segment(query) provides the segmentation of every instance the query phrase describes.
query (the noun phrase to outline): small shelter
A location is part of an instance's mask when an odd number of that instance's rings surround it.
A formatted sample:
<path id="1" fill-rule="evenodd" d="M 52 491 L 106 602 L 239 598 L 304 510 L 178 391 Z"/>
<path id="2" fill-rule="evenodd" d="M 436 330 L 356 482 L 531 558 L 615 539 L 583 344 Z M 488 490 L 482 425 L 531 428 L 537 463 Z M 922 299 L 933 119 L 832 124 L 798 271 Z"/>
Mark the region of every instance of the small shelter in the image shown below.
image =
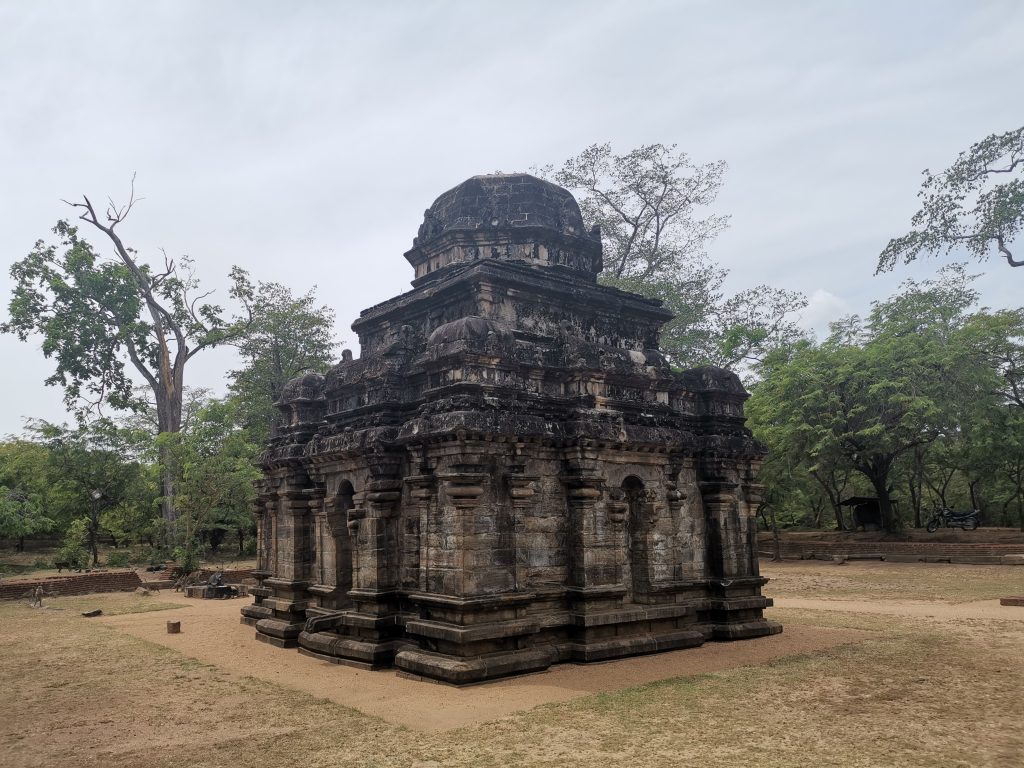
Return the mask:
<path id="1" fill-rule="evenodd" d="M 854 529 L 860 528 L 866 531 L 879 531 L 883 528 L 879 500 L 875 497 L 865 497 L 855 496 L 840 502 L 840 506 L 851 507 L 851 512 Z"/>

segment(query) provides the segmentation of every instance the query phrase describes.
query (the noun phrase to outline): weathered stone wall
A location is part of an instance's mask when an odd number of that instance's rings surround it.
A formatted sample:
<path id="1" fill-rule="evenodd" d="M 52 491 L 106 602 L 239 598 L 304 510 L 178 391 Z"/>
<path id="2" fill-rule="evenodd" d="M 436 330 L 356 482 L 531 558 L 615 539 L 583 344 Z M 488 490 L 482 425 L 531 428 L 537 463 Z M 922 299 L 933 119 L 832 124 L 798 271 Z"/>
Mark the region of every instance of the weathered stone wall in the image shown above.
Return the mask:
<path id="1" fill-rule="evenodd" d="M 42 587 L 46 595 L 55 596 L 71 596 L 97 593 L 131 591 L 144 584 L 135 571 L 97 571 L 89 573 L 78 573 L 65 576 L 56 576 L 30 580 L 5 580 L 0 583 L 0 600 L 22 599 L 38 586 Z"/>
<path id="2" fill-rule="evenodd" d="M 781 552 L 784 559 L 813 559 L 828 560 L 842 556 L 871 559 L 905 560 L 928 562 L 951 562 L 1000 564 L 1004 555 L 1024 554 L 1024 544 L 962 543 L 934 542 L 868 541 L 794 541 L 783 538 L 781 542 Z M 774 551 L 774 545 L 770 536 L 761 532 L 757 543 L 761 554 L 770 556 Z"/>

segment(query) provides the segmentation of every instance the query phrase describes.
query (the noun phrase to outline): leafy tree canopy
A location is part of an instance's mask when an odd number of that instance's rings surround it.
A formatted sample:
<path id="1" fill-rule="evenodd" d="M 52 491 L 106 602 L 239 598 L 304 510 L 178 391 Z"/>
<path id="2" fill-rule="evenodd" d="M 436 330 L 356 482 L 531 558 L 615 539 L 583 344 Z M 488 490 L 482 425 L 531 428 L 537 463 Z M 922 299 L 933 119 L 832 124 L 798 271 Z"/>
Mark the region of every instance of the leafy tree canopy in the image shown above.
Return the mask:
<path id="1" fill-rule="evenodd" d="M 943 172 L 934 175 L 926 168 L 920 192 L 921 207 L 912 218 L 912 231 L 891 240 L 880 256 L 876 273 L 890 270 L 899 262 L 910 263 L 922 255 L 940 255 L 961 249 L 982 260 L 996 253 L 1012 267 L 1024 266 L 1024 259 L 1014 255 L 1012 248 L 1024 222 L 1024 127 L 1001 134 L 993 134 L 974 144 Z"/>
<path id="2" fill-rule="evenodd" d="M 137 409 L 143 407 L 134 390 L 128 366 L 146 383 L 154 401 L 160 432 L 177 432 L 180 428 L 186 363 L 200 351 L 236 340 L 248 327 L 254 290 L 244 269 L 232 268 L 229 294 L 243 306 L 242 315 L 228 316 L 222 307 L 209 301 L 211 291 L 201 291 L 192 261 L 186 257 L 177 262 L 164 256 L 163 266 L 154 268 L 139 259 L 136 251 L 122 241 L 118 227 L 125 221 L 136 202 L 134 184 L 129 202 L 120 208 L 112 202 L 101 215 L 87 197 L 72 206 L 80 212 L 80 219 L 102 234 L 113 255 L 105 258 L 79 234 L 78 228 L 63 220 L 52 229 L 59 241 L 52 245 L 39 240 L 30 254 L 10 268 L 15 285 L 9 306 L 10 318 L 0 330 L 16 334 L 23 342 L 33 335 L 41 335 L 43 354 L 56 362 L 56 370 L 45 383 L 64 387 L 66 405 L 83 419 L 106 404 L 115 409 Z M 174 521 L 173 488 L 168 475 L 164 477 L 163 514 L 168 523 Z"/>
<path id="3" fill-rule="evenodd" d="M 261 444 L 267 437 L 276 414 L 273 405 L 290 379 L 308 370 L 323 372 L 331 365 L 335 345 L 333 339 L 334 311 L 325 306 L 318 306 L 314 290 L 295 297 L 287 287 L 277 283 L 259 283 L 253 305 L 253 322 L 237 346 L 245 364 L 242 368 L 231 372 L 230 392 L 238 402 L 239 416 L 246 427 L 252 431 L 252 439 Z"/>
<path id="4" fill-rule="evenodd" d="M 536 170 L 575 192 L 587 223 L 600 225 L 605 268 L 600 278 L 603 283 L 661 300 L 676 316 L 663 330 L 661 344 L 671 364 L 684 368 L 707 364 L 734 369 L 749 376 L 768 349 L 791 342 L 802 335 L 794 319 L 808 303 L 801 294 L 760 285 L 726 299 L 722 287 L 728 272 L 708 258 L 708 245 L 729 224 L 727 216 L 707 212 L 720 190 L 726 167 L 724 162 L 697 164 L 673 145 L 646 144 L 624 155 L 613 154 L 610 144 L 592 145 L 556 170 L 550 166 Z"/>
<path id="5" fill-rule="evenodd" d="M 769 354 L 750 406 L 756 432 L 773 445 L 790 443 L 807 452 L 812 470 L 841 461 L 868 480 L 879 498 L 885 525 L 891 529 L 894 524 L 890 499 L 890 475 L 899 457 L 959 428 L 959 405 L 976 397 L 983 388 L 971 350 L 960 339 L 977 296 L 962 268 L 948 268 L 935 280 L 905 283 L 900 293 L 884 302 L 876 302 L 868 319 L 850 318 L 834 326 L 832 334 L 821 344 L 806 340 Z"/>

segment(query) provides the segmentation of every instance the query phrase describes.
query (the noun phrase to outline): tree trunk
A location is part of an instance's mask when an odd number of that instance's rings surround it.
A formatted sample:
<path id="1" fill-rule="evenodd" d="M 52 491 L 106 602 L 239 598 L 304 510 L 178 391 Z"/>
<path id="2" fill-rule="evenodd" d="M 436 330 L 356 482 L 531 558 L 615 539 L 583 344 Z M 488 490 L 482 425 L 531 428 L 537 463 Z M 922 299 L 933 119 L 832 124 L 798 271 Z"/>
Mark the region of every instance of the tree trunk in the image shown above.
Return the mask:
<path id="1" fill-rule="evenodd" d="M 891 497 L 886 482 L 887 478 L 883 478 L 879 483 L 872 482 L 877 494 L 882 525 L 885 531 L 890 533 L 895 531 L 895 521 L 892 508 Z"/>
<path id="2" fill-rule="evenodd" d="M 175 523 L 178 517 L 174 502 L 175 488 L 175 478 L 169 448 L 162 446 L 159 452 L 158 460 L 161 467 L 161 511 L 166 529 L 167 544 L 172 545 L 179 542 Z M 158 430 L 160 434 L 175 434 L 180 433 L 182 413 L 182 394 L 180 386 L 158 388 L 154 391 L 157 409 Z"/>
<path id="3" fill-rule="evenodd" d="M 924 446 L 918 446 L 914 449 L 910 475 L 907 479 L 914 519 L 913 524 L 915 528 L 922 528 L 921 509 L 923 502 L 924 464 L 925 450 Z"/>
<path id="4" fill-rule="evenodd" d="M 892 503 L 888 481 L 889 469 L 892 462 L 882 459 L 863 466 L 859 470 L 867 477 L 875 491 L 878 501 L 882 526 L 885 531 L 891 533 L 895 531 L 895 521 L 893 513 Z"/>
<path id="5" fill-rule="evenodd" d="M 984 519 L 984 516 L 982 512 L 982 504 L 978 490 L 978 487 L 980 483 L 980 478 L 969 482 L 968 485 L 972 509 L 979 511 L 979 518 L 981 523 L 988 524 L 988 521 Z"/>
<path id="6" fill-rule="evenodd" d="M 98 511 L 93 512 L 88 529 L 88 533 L 89 545 L 92 557 L 92 566 L 98 566 L 98 548 L 97 541 L 98 519 Z"/>
<path id="7" fill-rule="evenodd" d="M 769 505 L 771 528 L 773 535 L 773 556 L 772 560 L 777 562 L 782 560 L 780 535 L 778 529 L 776 515 L 774 506 Z"/>
<path id="8" fill-rule="evenodd" d="M 174 524 L 177 518 L 177 514 L 174 505 L 174 475 L 168 459 L 168 452 L 167 448 L 161 448 L 159 459 L 161 466 L 161 490 L 162 494 L 161 505 L 161 512 L 166 528 L 169 542 L 174 542 L 177 538 Z"/>
<path id="9" fill-rule="evenodd" d="M 819 500 L 812 503 L 812 527 L 816 529 L 821 529 L 821 521 L 823 509 L 823 505 Z"/>
<path id="10" fill-rule="evenodd" d="M 848 481 L 843 481 L 841 487 L 833 470 L 830 474 L 830 481 L 826 481 L 816 470 L 810 474 L 819 484 L 825 492 L 829 499 L 835 515 L 838 530 L 842 531 L 846 530 L 845 522 L 842 508 L 840 504 L 843 491 Z"/>

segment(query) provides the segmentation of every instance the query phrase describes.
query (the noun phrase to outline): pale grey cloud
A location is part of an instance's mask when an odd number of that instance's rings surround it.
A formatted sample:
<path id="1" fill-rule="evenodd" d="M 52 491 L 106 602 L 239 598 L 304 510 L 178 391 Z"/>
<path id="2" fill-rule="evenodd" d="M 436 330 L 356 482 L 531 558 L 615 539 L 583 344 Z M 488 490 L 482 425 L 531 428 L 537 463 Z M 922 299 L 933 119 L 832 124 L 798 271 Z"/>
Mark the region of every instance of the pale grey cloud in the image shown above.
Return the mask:
<path id="1" fill-rule="evenodd" d="M 921 168 L 942 166 L 975 139 L 1020 125 L 1023 5 L 1017 2 L 516 2 L 273 3 L 269 2 L 0 2 L 0 296 L 10 292 L 5 269 L 67 212 L 58 199 L 84 193 L 123 196 L 133 170 L 145 199 L 124 231 L 142 253 L 190 253 L 211 285 L 222 286 L 231 263 L 243 264 L 259 279 L 282 281 L 301 291 L 314 284 L 338 312 L 340 338 L 355 343 L 348 326 L 359 310 L 406 289 L 412 273 L 403 259 L 424 210 L 438 194 L 475 172 L 518 170 L 560 160 L 593 142 L 609 140 L 622 151 L 644 142 L 677 143 L 699 161 L 725 159 L 731 167 L 717 207 L 734 218 L 711 252 L 731 273 L 732 289 L 763 282 L 816 295 L 817 324 L 831 306 L 862 312 L 907 276 L 929 274 L 936 263 L 873 278 L 877 252 L 910 222 Z M 22 415 L 60 416 L 60 393 L 40 387 L 50 368 L 34 346 L 0 338 L 5 363 L 0 379 L 7 402 L 0 432 L 18 429 Z M 992 262 L 980 283 L 986 304 L 1020 304 L 1019 276 Z M 195 382 L 220 387 L 231 355 L 196 358 Z"/>

